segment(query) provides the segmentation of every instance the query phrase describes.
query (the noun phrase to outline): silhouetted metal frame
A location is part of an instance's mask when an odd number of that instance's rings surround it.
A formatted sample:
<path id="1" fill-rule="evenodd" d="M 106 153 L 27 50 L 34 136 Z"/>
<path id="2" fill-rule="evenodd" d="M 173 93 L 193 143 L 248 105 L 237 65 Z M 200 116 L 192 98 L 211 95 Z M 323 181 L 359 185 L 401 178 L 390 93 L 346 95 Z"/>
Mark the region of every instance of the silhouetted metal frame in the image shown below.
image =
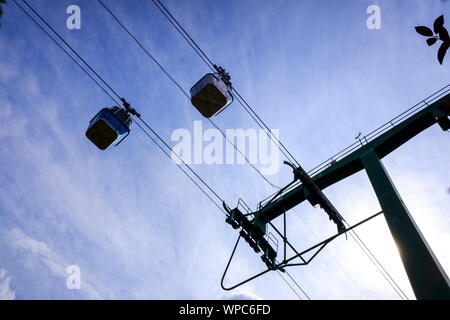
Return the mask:
<path id="1" fill-rule="evenodd" d="M 239 235 L 221 279 L 221 286 L 223 290 L 230 291 L 263 275 L 270 271 L 275 271 L 280 270 L 281 272 L 284 268 L 294 266 L 301 266 L 308 265 L 323 249 L 328 244 L 335 239 L 349 231 L 374 218 L 383 213 L 384 212 L 380 211 L 363 220 L 352 226 L 346 229 L 346 232 L 338 233 L 299 253 L 290 243 L 285 236 L 285 229 L 284 231 L 284 235 L 276 228 L 275 228 L 271 222 L 270 224 L 274 229 L 283 239 L 285 245 L 287 244 L 295 253 L 295 255 L 287 259 L 285 255 L 282 262 L 274 266 L 273 269 L 267 269 L 261 272 L 242 281 L 237 284 L 230 287 L 224 287 L 224 280 L 239 243 L 241 236 Z M 315 249 L 318 248 L 318 250 L 307 260 L 303 259 L 303 255 Z M 301 259 L 303 261 L 300 263 L 289 263 L 297 258 Z"/>

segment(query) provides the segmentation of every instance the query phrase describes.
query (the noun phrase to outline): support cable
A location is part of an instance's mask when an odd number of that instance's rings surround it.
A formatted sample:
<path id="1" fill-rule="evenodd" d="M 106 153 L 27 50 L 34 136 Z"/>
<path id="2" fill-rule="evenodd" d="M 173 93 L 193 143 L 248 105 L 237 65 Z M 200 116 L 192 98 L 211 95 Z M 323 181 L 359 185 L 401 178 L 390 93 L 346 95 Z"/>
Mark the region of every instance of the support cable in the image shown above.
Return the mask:
<path id="1" fill-rule="evenodd" d="M 208 67 L 212 69 L 211 66 L 215 67 L 211 60 L 197 44 L 188 33 L 180 24 L 177 20 L 161 2 L 160 0 L 151 0 L 158 8 L 172 25 L 189 44 L 202 59 Z M 299 168 L 300 164 L 284 145 L 272 132 L 262 119 L 258 115 L 239 93 L 235 88 L 231 89 L 235 92 L 241 105 L 257 124 L 263 129 L 267 129 L 266 134 L 272 134 L 268 137 L 275 143 L 275 142 L 272 138 L 273 135 L 279 144 L 278 146 L 287 159 L 296 163 Z M 388 275 L 388 276 L 394 283 L 397 288 L 404 294 L 403 292 L 382 265 L 381 265 L 375 257 L 375 260 Z M 369 252 L 372 257 L 373 255 L 371 252 L 358 236 L 363 245 Z M 354 237 L 352 233 L 350 233 L 355 242 L 359 244 Z M 403 298 L 394 286 L 393 285 L 394 290 Z M 391 282 L 385 277 L 389 284 L 392 286 Z M 363 250 L 367 254 L 367 253 Z"/>
<path id="2" fill-rule="evenodd" d="M 26 15 L 29 18 L 73 61 L 100 89 L 114 102 L 118 105 L 120 105 L 114 97 L 110 94 L 107 91 L 70 53 L 48 32 L 44 28 L 39 22 L 35 19 L 15 0 L 13 1 Z M 78 57 L 95 75 L 100 81 L 110 89 L 113 94 L 121 100 L 122 99 L 100 75 L 75 51 L 45 20 L 26 0 L 22 0 L 39 19 Z M 137 114 L 137 119 L 155 135 L 161 143 L 180 159 L 183 163 L 212 193 L 221 203 L 223 200 L 199 175 L 174 152 L 172 150 L 168 144 Z M 219 209 L 222 212 L 226 215 L 226 213 L 198 183 L 178 164 L 177 165 L 188 177 Z M 136 120 L 136 123 L 141 130 L 171 159 L 172 159 L 170 155 Z"/>
<path id="3" fill-rule="evenodd" d="M 22 0 L 30 10 L 32 10 L 35 15 L 57 36 L 81 61 L 98 77 L 103 84 L 107 86 L 116 97 L 120 100 L 121 98 L 117 93 L 116 91 L 111 88 L 108 84 L 82 57 L 60 36 L 58 32 L 55 31 L 39 13 L 35 11 L 35 9 L 26 1 L 28 0 Z M 17 4 L 15 0 L 13 1 Z"/>
<path id="4" fill-rule="evenodd" d="M 158 0 L 151 0 L 164 16 L 172 25 L 177 31 L 186 41 L 197 54 L 213 72 L 215 71 L 214 64 L 209 58 L 184 29 L 166 7 Z"/>
<path id="5" fill-rule="evenodd" d="M 170 150 L 183 164 L 202 182 L 213 194 L 222 204 L 224 201 L 204 180 L 185 162 L 177 153 L 173 152 L 172 148 L 149 126 L 141 117 L 137 117 L 142 123 L 145 126 L 166 146 L 166 148 Z"/>
<path id="6" fill-rule="evenodd" d="M 119 104 L 107 91 L 99 82 L 95 80 L 83 66 L 71 56 L 69 52 L 62 47 L 60 43 L 45 30 L 16 0 L 12 0 L 39 28 L 89 77 L 114 103 Z M 34 9 L 26 0 L 22 0 L 51 31 L 78 57 L 117 98 L 122 99 L 101 76 L 57 33 Z M 189 98 L 187 94 L 182 88 L 159 63 L 139 42 L 100 0 L 97 1 L 105 8 L 130 35 L 171 80 L 176 84 L 185 95 Z M 176 153 L 173 152 L 184 164 L 214 195 L 217 199 L 223 202 L 223 200 L 196 172 L 179 157 Z M 178 163 L 177 165 L 200 190 L 225 214 L 224 210 L 211 198 L 208 194 Z M 355 235 L 371 255 L 406 298 L 407 298 L 403 291 L 398 286 L 389 274 L 355 232 Z M 140 124 L 136 122 L 139 128 L 171 159 L 170 155 Z M 167 143 L 140 117 L 138 118 L 168 149 L 172 151 L 171 147 Z M 249 105 L 245 101 L 235 89 L 234 90 L 243 102 L 261 122 L 266 129 L 271 132 L 269 128 L 265 124 Z M 280 144 L 288 153 L 297 164 L 298 163 L 281 142 L 277 139 Z M 201 53 L 207 57 L 201 49 L 196 44 L 188 34 L 189 39 L 194 42 L 195 46 L 199 49 Z M 210 122 L 225 136 L 223 133 L 211 120 Z M 264 176 L 260 173 L 264 178 L 268 182 L 273 186 Z M 290 277 L 297 285 L 301 289 L 299 285 Z M 236 150 L 240 152 L 237 148 L 233 145 Z M 211 63 L 212 60 L 206 59 Z M 161 1 L 157 0 L 161 5 Z M 176 21 L 172 15 L 170 16 Z M 185 33 L 184 29 L 180 26 Z M 251 163 L 247 160 L 252 165 Z"/>
<path id="7" fill-rule="evenodd" d="M 97 0 L 99 3 L 113 18 L 128 34 L 144 52 L 163 72 L 178 88 L 182 93 L 186 97 L 190 104 L 190 96 L 182 87 L 158 61 L 145 47 L 126 26 L 122 22 L 112 11 L 109 7 L 104 4 L 102 0 Z M 281 188 L 275 185 L 266 178 L 256 166 L 251 163 L 248 158 L 243 152 L 239 150 L 235 144 L 226 136 L 222 129 L 221 130 L 215 122 L 208 118 L 208 120 L 221 134 L 245 160 L 249 164 L 268 184 L 277 189 Z M 175 29 L 177 27 L 174 25 Z M 194 51 L 196 49 L 193 47 Z"/>
<path id="8" fill-rule="evenodd" d="M 63 48 L 61 44 L 48 32 L 25 10 L 16 0 L 12 0 L 26 15 L 26 16 L 36 24 L 42 32 L 43 32 L 62 50 L 80 69 L 99 87 L 114 103 L 119 104 L 120 104 L 98 81 L 93 78 L 91 74 L 77 61 L 73 58 L 67 50 Z"/>
<path id="9" fill-rule="evenodd" d="M 294 289 L 294 287 L 292 287 L 290 283 L 284 278 L 281 272 L 282 271 L 277 270 L 277 273 L 281 278 L 294 293 L 299 299 L 299 300 L 303 300 L 303 298 L 298 294 L 297 290 Z"/>
<path id="10" fill-rule="evenodd" d="M 376 257 L 354 230 L 351 230 L 349 233 L 355 242 L 373 264 L 377 270 L 385 279 L 397 294 L 402 300 L 409 300 L 408 296 L 404 292 L 390 274 L 379 261 Z"/>
<path id="11" fill-rule="evenodd" d="M 301 291 L 306 297 L 309 300 L 311 300 L 309 296 L 308 296 L 304 290 L 298 283 L 287 271 L 286 269 L 285 272 L 288 276 L 295 284 Z M 276 270 L 279 272 L 281 271 Z"/>
<path id="12" fill-rule="evenodd" d="M 222 207 L 220 207 L 204 189 L 186 172 L 181 165 L 177 164 L 176 164 L 179 169 L 199 188 L 218 209 L 226 215 L 226 214 Z M 135 121 L 138 126 L 144 133 L 146 135 L 155 143 L 162 152 L 172 160 L 172 159 L 169 153 L 147 132 L 143 126 L 137 122 Z M 138 119 L 142 121 L 142 119 L 138 118 Z"/>
<path id="13" fill-rule="evenodd" d="M 367 300 L 367 297 L 360 287 L 358 286 L 354 280 L 346 270 L 338 261 L 332 253 L 326 248 L 324 248 L 325 251 L 329 253 L 333 260 L 349 279 L 352 283 L 366 300 Z M 318 242 L 319 240 L 319 239 L 308 224 L 302 219 L 300 217 L 296 216 L 307 228 L 311 233 Z"/>
<path id="14" fill-rule="evenodd" d="M 300 168 L 300 164 L 279 139 L 280 138 L 276 137 L 266 124 L 258 115 L 253 109 L 239 93 L 234 87 L 232 92 L 235 92 L 241 105 L 245 110 L 253 119 L 260 127 L 262 129 L 269 135 L 270 132 L 269 138 L 275 143 L 283 154 L 287 159 L 289 161 L 296 164 Z"/>
<path id="15" fill-rule="evenodd" d="M 193 49 L 200 57 L 211 70 L 215 71 L 216 67 L 211 60 L 198 45 L 170 12 L 162 3 L 160 0 L 151 0 L 155 5 L 163 14 L 166 18 L 183 38 L 184 38 Z M 232 87 L 232 91 L 236 93 L 239 98 L 238 100 L 244 109 L 258 125 L 261 129 L 265 129 L 268 131 L 265 131 L 268 136 L 274 143 L 282 152 L 289 161 L 294 162 L 299 166 L 300 166 L 299 162 L 292 155 L 287 149 L 281 141 L 273 133 L 269 128 L 253 109 L 245 100 L 239 93 L 236 89 Z"/>
<path id="16" fill-rule="evenodd" d="M 136 38 L 129 30 L 114 14 L 101 0 L 97 0 L 99 3 L 113 18 L 128 34 L 138 45 L 153 61 L 178 88 L 188 97 L 189 97 L 182 87 L 177 83 L 167 71 L 156 59 Z"/>
<path id="17" fill-rule="evenodd" d="M 383 266 L 368 247 L 359 237 L 353 229 L 349 231 L 350 235 L 355 242 L 360 248 L 369 260 L 375 267 L 380 274 L 384 277 L 387 282 L 402 300 L 409 300 L 407 296 L 404 292 L 395 281 L 389 273 Z M 325 250 L 328 252 L 335 262 L 342 270 L 351 281 L 361 294 L 367 299 L 366 295 L 363 292 L 353 279 L 348 273 L 345 269 L 331 253 L 326 247 Z M 296 215 L 297 218 L 304 224 L 314 237 L 318 240 L 318 238 L 309 225 L 302 219 Z M 360 243 L 356 240 L 355 235 L 362 242 Z M 350 226 L 346 221 L 345 223 L 349 228 Z"/>

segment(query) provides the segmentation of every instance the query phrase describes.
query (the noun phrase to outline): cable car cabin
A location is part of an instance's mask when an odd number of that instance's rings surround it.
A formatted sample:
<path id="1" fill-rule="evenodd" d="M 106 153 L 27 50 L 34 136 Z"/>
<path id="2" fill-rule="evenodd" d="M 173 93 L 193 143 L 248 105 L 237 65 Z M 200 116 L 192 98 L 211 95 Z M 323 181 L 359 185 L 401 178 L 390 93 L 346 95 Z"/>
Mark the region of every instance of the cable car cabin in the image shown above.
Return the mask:
<path id="1" fill-rule="evenodd" d="M 130 126 L 132 121 L 130 115 L 122 108 L 116 106 L 111 108 L 105 108 L 99 111 L 92 119 L 86 132 L 86 137 L 100 149 L 104 150 L 117 141 L 116 147 L 130 132 Z"/>
<path id="2" fill-rule="evenodd" d="M 233 97 L 229 90 L 229 86 L 221 79 L 220 75 L 210 73 L 207 74 L 194 85 L 190 90 L 191 98 L 191 102 L 204 117 L 209 118 L 212 116 L 217 114 L 233 102 Z"/>

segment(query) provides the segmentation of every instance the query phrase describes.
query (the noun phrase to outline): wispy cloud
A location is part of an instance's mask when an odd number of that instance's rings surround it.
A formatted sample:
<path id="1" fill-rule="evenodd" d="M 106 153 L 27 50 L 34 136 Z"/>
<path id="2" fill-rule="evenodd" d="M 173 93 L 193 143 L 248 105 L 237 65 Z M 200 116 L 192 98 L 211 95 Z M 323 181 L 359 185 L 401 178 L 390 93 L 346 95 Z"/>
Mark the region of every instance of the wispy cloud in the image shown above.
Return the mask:
<path id="1" fill-rule="evenodd" d="M 61 279 L 61 283 L 65 282 L 65 279 L 69 276 L 66 271 L 67 268 L 70 264 L 64 260 L 64 258 L 52 250 L 43 242 L 35 239 L 27 235 L 21 230 L 16 227 L 9 232 L 9 243 L 16 248 L 28 251 L 46 266 L 53 274 Z M 85 292 L 87 298 L 94 299 L 101 299 L 100 295 L 98 293 L 88 281 L 84 275 L 82 281 L 81 290 Z"/>
<path id="2" fill-rule="evenodd" d="M 7 276 L 7 271 L 1 267 L 0 272 L 0 300 L 14 300 L 15 298 L 15 293 L 10 287 L 11 276 Z"/>
<path id="3" fill-rule="evenodd" d="M 262 300 L 262 298 L 255 294 L 251 292 L 245 291 L 239 291 L 237 292 L 231 293 L 227 295 L 223 295 L 223 299 L 232 300 Z"/>

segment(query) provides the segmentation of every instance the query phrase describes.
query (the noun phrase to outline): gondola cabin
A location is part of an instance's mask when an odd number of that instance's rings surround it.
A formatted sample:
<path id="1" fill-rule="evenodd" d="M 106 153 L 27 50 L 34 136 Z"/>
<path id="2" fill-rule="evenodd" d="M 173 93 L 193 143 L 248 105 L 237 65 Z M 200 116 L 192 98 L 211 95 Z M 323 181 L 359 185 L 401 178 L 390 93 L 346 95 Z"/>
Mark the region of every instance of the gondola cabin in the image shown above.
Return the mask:
<path id="1" fill-rule="evenodd" d="M 190 90 L 191 98 L 191 102 L 204 117 L 209 118 L 214 115 L 217 114 L 233 102 L 233 97 L 230 92 L 229 87 L 221 78 L 218 74 L 208 73 L 194 85 Z"/>
<path id="2" fill-rule="evenodd" d="M 100 149 L 104 150 L 117 141 L 116 146 L 130 133 L 130 126 L 132 121 L 130 116 L 123 108 L 115 107 L 109 108 L 105 108 L 99 111 L 92 119 L 86 132 L 86 137 Z"/>

